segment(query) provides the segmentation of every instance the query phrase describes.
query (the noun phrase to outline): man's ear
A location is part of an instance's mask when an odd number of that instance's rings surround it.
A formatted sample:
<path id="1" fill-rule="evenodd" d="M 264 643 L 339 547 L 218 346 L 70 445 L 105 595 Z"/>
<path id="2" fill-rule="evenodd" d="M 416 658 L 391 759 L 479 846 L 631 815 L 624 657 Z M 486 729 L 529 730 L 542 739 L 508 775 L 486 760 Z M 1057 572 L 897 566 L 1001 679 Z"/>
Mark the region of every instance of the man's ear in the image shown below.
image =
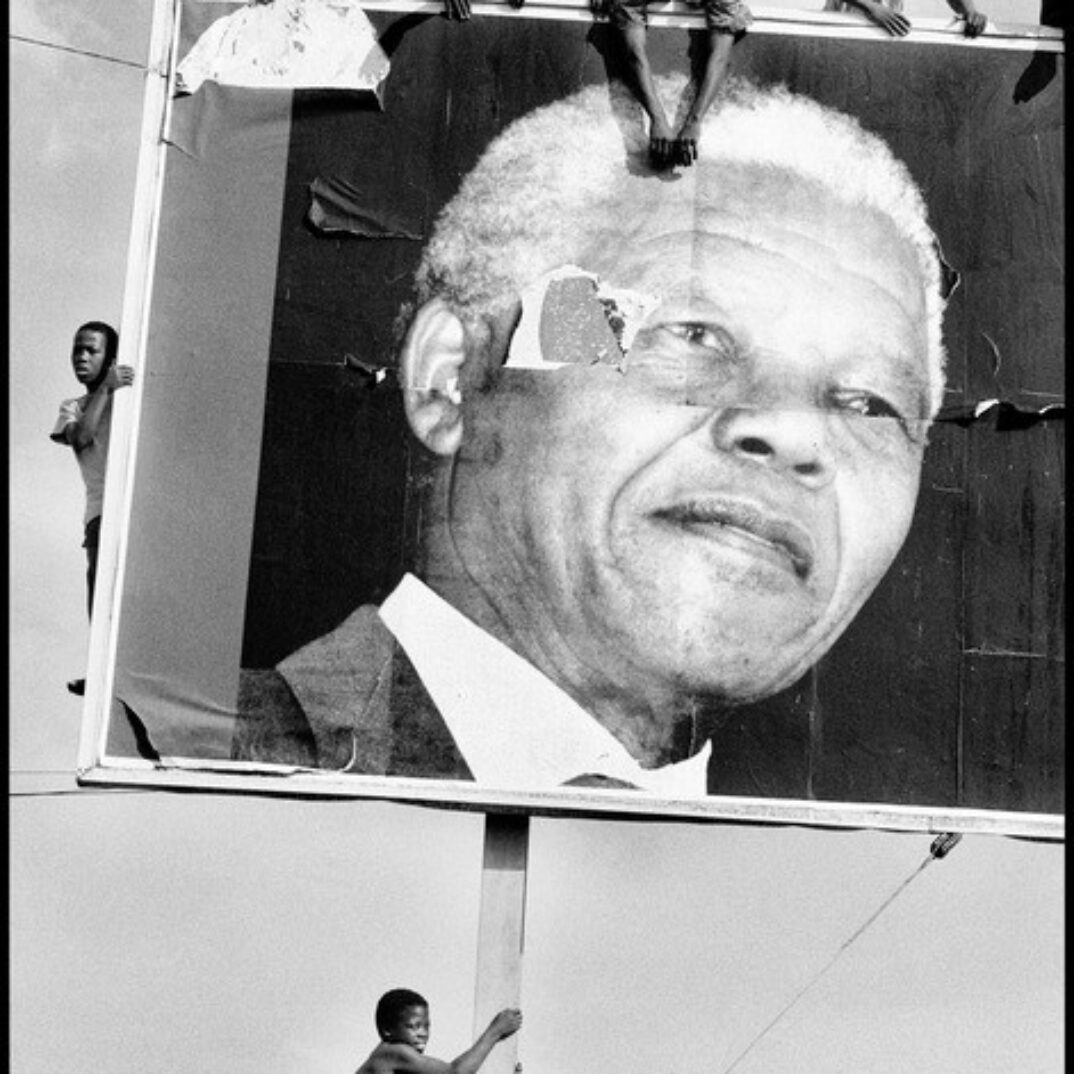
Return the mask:
<path id="1" fill-rule="evenodd" d="M 408 422 L 417 439 L 436 454 L 446 456 L 454 454 L 461 444 L 463 428 L 462 417 L 462 396 L 459 384 L 461 370 L 466 357 L 466 333 L 462 322 L 440 298 L 434 298 L 419 309 L 411 324 L 404 342 L 400 360 L 400 373 Z"/>

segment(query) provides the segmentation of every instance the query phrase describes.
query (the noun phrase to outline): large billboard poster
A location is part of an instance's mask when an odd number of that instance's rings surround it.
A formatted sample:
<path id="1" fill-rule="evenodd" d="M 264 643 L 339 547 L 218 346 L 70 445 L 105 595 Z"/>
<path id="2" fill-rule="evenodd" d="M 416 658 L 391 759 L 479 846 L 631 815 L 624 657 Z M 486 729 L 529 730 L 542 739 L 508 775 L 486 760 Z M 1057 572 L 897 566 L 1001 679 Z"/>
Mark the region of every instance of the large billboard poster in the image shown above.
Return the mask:
<path id="1" fill-rule="evenodd" d="M 705 14 L 682 4 L 654 7 L 645 38 L 656 92 L 686 154 L 660 158 L 616 23 L 578 4 L 483 5 L 465 24 L 444 17 L 438 4 L 270 3 L 182 3 L 151 293 L 124 490 L 110 523 L 114 582 L 93 628 L 109 638 L 88 699 L 89 752 L 82 779 L 334 796 L 365 795 L 495 808 L 1060 835 L 1063 801 L 1063 57 L 1057 36 L 916 32 L 895 41 L 844 15 L 756 21 L 729 49 L 729 74 L 700 126 L 690 111 L 709 51 Z"/>

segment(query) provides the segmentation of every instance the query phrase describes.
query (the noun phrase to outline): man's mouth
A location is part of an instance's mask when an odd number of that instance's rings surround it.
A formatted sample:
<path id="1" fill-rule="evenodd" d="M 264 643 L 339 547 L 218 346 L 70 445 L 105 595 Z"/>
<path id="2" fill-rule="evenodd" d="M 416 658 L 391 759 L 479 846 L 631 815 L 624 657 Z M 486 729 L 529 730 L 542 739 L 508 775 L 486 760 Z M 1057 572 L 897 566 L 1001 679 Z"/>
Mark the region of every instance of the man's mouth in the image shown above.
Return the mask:
<path id="1" fill-rule="evenodd" d="M 812 570 L 814 559 L 813 544 L 807 532 L 798 524 L 751 503 L 730 499 L 701 497 L 660 509 L 652 513 L 657 519 L 708 537 L 727 538 L 745 549 L 755 545 L 757 551 L 769 556 L 773 554 L 785 562 L 799 579 L 805 580 Z"/>

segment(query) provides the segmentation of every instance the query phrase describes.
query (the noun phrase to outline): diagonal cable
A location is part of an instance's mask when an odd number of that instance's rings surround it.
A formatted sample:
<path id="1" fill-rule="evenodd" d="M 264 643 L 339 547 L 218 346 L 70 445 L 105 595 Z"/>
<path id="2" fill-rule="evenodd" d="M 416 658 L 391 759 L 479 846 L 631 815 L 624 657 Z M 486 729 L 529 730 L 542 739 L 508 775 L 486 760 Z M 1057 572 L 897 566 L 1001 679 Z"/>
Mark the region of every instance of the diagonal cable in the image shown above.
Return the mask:
<path id="1" fill-rule="evenodd" d="M 143 71 L 149 70 L 144 64 L 92 51 L 62 45 L 22 35 L 12 33 L 8 35 L 10 40 L 35 45 L 42 47 L 75 54 L 85 57 L 98 59 Z"/>
<path id="2" fill-rule="evenodd" d="M 961 837 L 941 834 L 933 843 L 928 856 L 896 888 L 852 935 L 844 941 L 829 960 L 759 1032 L 722 1073 L 730 1074 L 754 1048 L 799 1001 L 830 969 L 842 955 L 879 917 L 924 869 L 931 861 L 944 857 Z"/>

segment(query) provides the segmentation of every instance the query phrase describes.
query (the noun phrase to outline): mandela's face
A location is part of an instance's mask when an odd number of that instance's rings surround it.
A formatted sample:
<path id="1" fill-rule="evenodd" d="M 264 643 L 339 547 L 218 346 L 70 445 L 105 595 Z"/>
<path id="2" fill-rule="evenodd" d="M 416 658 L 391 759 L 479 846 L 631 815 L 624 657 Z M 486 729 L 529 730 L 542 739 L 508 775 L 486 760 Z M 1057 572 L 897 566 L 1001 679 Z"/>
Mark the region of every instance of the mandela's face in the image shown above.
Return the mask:
<path id="1" fill-rule="evenodd" d="M 690 196 L 671 196 L 577 256 L 576 263 L 611 286 L 648 294 L 653 301 L 625 358 L 618 364 L 580 362 L 556 353 L 555 333 L 545 338 L 543 361 L 570 363 L 545 371 L 503 369 L 494 388 L 471 408 L 458 477 L 469 487 L 460 501 L 468 516 L 458 532 L 464 559 L 476 575 L 515 595 L 499 613 L 540 624 L 550 647 L 566 645 L 584 666 L 738 700 L 762 697 L 792 683 L 832 645 L 886 572 L 908 532 L 918 488 L 928 404 L 924 291 L 914 250 L 882 213 L 851 207 L 782 175 L 780 183 L 746 168 L 724 184 L 720 201 L 702 209 Z"/>

